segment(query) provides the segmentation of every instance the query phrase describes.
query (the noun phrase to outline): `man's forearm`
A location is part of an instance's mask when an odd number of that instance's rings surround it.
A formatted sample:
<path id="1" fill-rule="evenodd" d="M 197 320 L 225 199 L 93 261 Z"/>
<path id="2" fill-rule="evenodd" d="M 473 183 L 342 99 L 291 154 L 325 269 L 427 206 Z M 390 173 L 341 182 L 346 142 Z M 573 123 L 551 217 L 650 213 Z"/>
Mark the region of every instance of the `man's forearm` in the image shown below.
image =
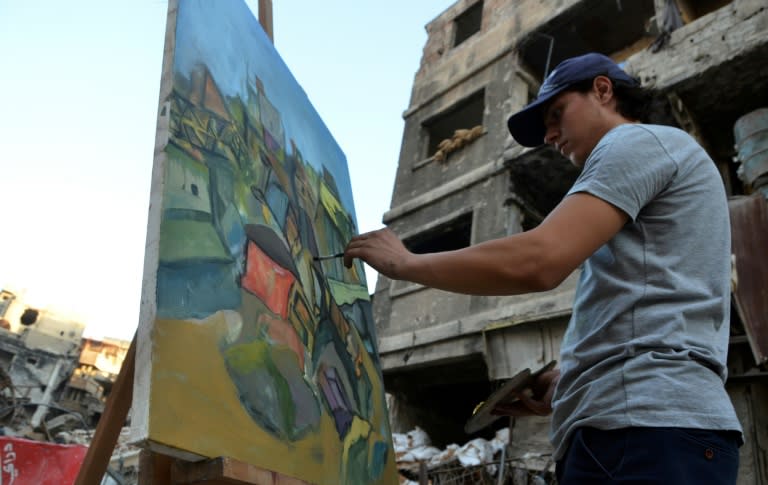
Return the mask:
<path id="1" fill-rule="evenodd" d="M 545 267 L 546 254 L 544 248 L 538 247 L 534 237 L 528 233 L 522 233 L 511 237 L 489 241 L 458 250 L 436 253 L 416 254 L 404 259 L 402 267 L 396 270 L 396 278 L 410 281 L 438 289 L 460 293 L 480 295 L 508 295 L 542 291 L 550 289 Z"/>

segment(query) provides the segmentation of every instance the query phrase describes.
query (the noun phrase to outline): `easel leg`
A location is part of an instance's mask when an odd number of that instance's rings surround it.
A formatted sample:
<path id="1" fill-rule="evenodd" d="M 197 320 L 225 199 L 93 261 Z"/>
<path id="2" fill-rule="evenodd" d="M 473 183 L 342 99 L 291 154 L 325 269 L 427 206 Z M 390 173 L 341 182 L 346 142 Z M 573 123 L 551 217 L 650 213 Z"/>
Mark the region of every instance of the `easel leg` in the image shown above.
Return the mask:
<path id="1" fill-rule="evenodd" d="M 142 450 L 140 453 L 139 468 L 138 485 L 168 485 L 172 483 L 171 478 L 171 471 L 174 460 L 168 456 L 153 452 L 149 450 Z"/>
<path id="2" fill-rule="evenodd" d="M 131 406 L 134 378 L 136 337 L 134 336 L 116 381 L 106 403 L 104 412 L 99 421 L 94 435 L 74 485 L 99 485 L 105 473 L 119 436 Z"/>

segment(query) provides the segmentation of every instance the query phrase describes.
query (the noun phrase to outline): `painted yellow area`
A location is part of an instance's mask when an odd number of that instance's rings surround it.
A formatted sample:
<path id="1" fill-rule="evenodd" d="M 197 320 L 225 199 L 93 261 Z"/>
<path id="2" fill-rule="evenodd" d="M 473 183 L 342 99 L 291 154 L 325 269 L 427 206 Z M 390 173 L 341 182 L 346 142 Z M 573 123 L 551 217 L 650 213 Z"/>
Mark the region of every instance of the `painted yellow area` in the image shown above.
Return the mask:
<path id="1" fill-rule="evenodd" d="M 230 349 L 227 353 L 230 359 L 230 365 L 242 373 L 248 373 L 257 368 L 266 365 L 269 348 L 268 350 L 269 343 L 259 340 L 250 343 L 241 345 Z"/>
<path id="2" fill-rule="evenodd" d="M 321 183 L 320 188 L 320 196 L 321 202 L 331 216 L 335 219 L 338 214 L 346 214 L 346 211 L 341 204 L 341 203 L 336 197 L 329 189 L 325 183 Z"/>
<path id="3" fill-rule="evenodd" d="M 274 221 L 273 220 L 272 214 L 266 204 L 265 204 L 261 207 L 262 209 L 262 216 L 266 222 L 267 224 L 272 225 Z"/>
<path id="4" fill-rule="evenodd" d="M 350 459 L 350 448 L 358 439 L 365 440 L 371 435 L 371 428 L 369 424 L 355 416 L 350 427 L 344 446 L 342 457 L 342 462 L 347 463 Z M 347 478 L 343 481 L 349 481 L 345 473 L 342 473 L 342 479 Z M 371 451 L 371 447 L 369 442 L 368 450 Z"/>
<path id="5" fill-rule="evenodd" d="M 340 485 L 344 472 L 343 457 L 356 433 L 355 439 L 365 432 L 366 423 L 352 425 L 355 431 L 348 434 L 346 443 L 339 440 L 332 418 L 324 410 L 317 431 L 298 441 L 290 443 L 276 438 L 257 426 L 241 405 L 236 388 L 229 378 L 218 344 L 227 334 L 227 325 L 222 314 L 218 313 L 203 321 L 156 320 L 153 331 L 152 372 L 151 378 L 149 436 L 152 441 L 178 448 L 181 442 L 186 451 L 209 457 L 226 456 L 319 485 Z M 366 370 L 377 383 L 374 387 L 373 402 L 380 403 L 373 416 L 374 430 L 382 429 L 382 419 L 386 419 L 382 385 L 369 357 L 365 355 L 363 361 Z M 398 483 L 394 460 L 390 455 L 382 476 L 376 485 L 389 485 Z"/>

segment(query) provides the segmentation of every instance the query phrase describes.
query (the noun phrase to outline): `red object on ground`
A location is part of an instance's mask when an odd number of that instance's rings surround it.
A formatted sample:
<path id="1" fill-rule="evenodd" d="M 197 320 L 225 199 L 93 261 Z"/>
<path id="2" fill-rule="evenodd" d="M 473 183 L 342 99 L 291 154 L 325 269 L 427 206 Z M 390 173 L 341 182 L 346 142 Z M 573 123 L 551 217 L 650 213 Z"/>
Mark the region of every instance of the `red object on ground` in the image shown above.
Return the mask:
<path id="1" fill-rule="evenodd" d="M 80 445 L 65 445 L 8 437 L 0 437 L 0 485 L 70 485 L 74 483 L 87 451 L 87 447 Z"/>

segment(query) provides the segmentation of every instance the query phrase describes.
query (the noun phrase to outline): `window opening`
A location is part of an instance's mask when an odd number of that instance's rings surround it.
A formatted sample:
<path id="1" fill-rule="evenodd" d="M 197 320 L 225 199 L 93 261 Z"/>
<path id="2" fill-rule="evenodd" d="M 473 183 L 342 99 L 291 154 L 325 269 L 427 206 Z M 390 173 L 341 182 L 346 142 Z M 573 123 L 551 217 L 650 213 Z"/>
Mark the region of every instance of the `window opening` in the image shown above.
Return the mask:
<path id="1" fill-rule="evenodd" d="M 401 428 L 401 432 L 411 429 L 415 423 L 427 433 L 435 447 L 443 448 L 452 443 L 464 443 L 475 438 L 492 439 L 497 430 L 509 426 L 509 419 L 499 419 L 488 427 L 470 435 L 465 432 L 464 426 L 478 404 L 484 401 L 500 383 L 489 381 L 487 366 L 479 354 L 471 354 L 465 357 L 437 365 L 433 364 L 398 372 L 384 374 L 385 387 L 396 399 L 399 415 L 392 424 L 394 429 Z"/>
<path id="2" fill-rule="evenodd" d="M 446 223 L 406 239 L 404 242 L 405 246 L 412 252 L 419 254 L 448 251 L 460 249 L 471 245 L 472 212 L 468 212 Z"/>
<path id="3" fill-rule="evenodd" d="M 458 46 L 481 29 L 482 19 L 483 1 L 479 1 L 454 19 L 455 32 L 454 41 L 454 47 Z"/>
<path id="4" fill-rule="evenodd" d="M 26 325 L 31 325 L 35 323 L 38 319 L 39 315 L 39 311 L 31 308 L 27 308 L 23 313 L 20 318 L 21 324 Z"/>
<path id="5" fill-rule="evenodd" d="M 733 2 L 731 0 L 679 0 L 677 3 L 682 15 L 683 20 L 686 24 L 706 15 L 727 5 Z"/>
<path id="6" fill-rule="evenodd" d="M 651 31 L 652 19 L 662 13 L 656 11 L 654 0 L 595 1 L 574 2 L 572 7 L 542 23 L 534 30 L 521 37 L 517 46 L 520 62 L 540 83 L 562 60 L 590 52 L 600 52 L 618 61 L 622 60 L 651 44 L 657 35 Z"/>
<path id="7" fill-rule="evenodd" d="M 434 155 L 438 150 L 441 142 L 452 138 L 457 130 L 464 129 L 472 129 L 482 124 L 483 120 L 484 107 L 484 89 L 471 95 L 428 122 L 423 124 L 428 134 L 427 157 Z"/>

